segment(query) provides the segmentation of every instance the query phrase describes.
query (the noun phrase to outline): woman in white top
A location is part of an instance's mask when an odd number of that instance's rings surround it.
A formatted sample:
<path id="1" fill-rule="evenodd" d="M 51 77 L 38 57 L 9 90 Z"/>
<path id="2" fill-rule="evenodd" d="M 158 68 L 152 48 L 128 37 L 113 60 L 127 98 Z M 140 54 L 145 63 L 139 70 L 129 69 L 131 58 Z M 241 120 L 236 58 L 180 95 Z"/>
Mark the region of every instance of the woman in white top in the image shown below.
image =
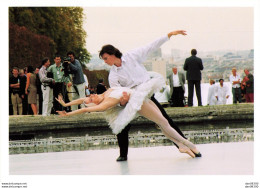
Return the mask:
<path id="1" fill-rule="evenodd" d="M 215 86 L 216 88 L 215 83 L 215 81 L 214 80 L 210 80 L 210 84 L 208 92 L 208 99 L 207 104 L 210 105 L 216 105 L 217 103 L 217 99 L 215 95 L 215 89 L 216 91 Z"/>
<path id="2" fill-rule="evenodd" d="M 180 153 L 188 153 L 191 157 L 200 157 L 201 155 L 194 144 L 180 136 L 180 134 L 171 127 L 158 108 L 149 98 L 154 92 L 161 88 L 162 84 L 164 83 L 164 79 L 159 77 L 155 77 L 138 86 L 134 89 L 123 87 L 117 87 L 111 88 L 102 94 L 99 95 L 95 94 L 80 100 L 70 102 L 66 104 L 61 98 L 56 99 L 61 105 L 66 106 L 82 103 L 84 102 L 88 108 L 84 108 L 74 111 L 68 113 L 64 111 L 57 111 L 62 116 L 69 116 L 87 112 L 106 111 L 106 117 L 109 123 L 110 127 L 113 131 L 113 133 L 117 134 L 121 132 L 127 124 L 139 114 L 154 122 L 159 125 L 163 133 L 171 140 L 178 145 Z M 129 102 L 123 107 L 119 105 L 121 96 L 123 92 L 130 94 Z"/>

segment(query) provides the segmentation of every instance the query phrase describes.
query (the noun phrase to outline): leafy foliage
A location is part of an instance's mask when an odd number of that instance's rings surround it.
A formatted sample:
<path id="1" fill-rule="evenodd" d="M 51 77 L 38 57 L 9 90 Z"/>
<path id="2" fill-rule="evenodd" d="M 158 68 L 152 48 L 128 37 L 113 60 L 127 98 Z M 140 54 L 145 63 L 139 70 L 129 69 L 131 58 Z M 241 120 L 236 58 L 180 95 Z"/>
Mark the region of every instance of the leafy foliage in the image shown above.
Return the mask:
<path id="1" fill-rule="evenodd" d="M 10 44 L 9 42 L 10 58 L 10 65 L 16 64 L 18 62 L 23 63 L 24 61 L 27 65 L 30 63 L 34 64 L 40 62 L 44 56 L 49 56 L 51 60 L 55 53 L 65 56 L 68 51 L 74 51 L 77 57 L 81 62 L 86 63 L 90 60 L 90 55 L 85 47 L 85 40 L 87 35 L 83 28 L 83 20 L 84 18 L 83 9 L 79 7 L 10 7 L 9 10 L 9 38 Z"/>

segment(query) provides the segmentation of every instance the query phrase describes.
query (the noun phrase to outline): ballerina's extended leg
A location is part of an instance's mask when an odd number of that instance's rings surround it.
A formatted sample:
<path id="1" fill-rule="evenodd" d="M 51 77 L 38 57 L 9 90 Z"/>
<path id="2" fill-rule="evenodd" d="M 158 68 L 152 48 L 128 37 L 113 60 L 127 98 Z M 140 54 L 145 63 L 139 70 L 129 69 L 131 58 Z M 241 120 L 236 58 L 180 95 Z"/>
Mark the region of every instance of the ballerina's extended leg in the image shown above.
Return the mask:
<path id="1" fill-rule="evenodd" d="M 156 105 L 151 101 L 147 102 L 144 102 L 144 103 L 139 113 L 143 116 L 158 124 L 161 128 L 162 132 L 171 140 L 176 143 L 179 147 L 179 150 L 180 152 L 189 154 L 191 157 L 195 157 L 199 152 L 196 148 L 196 146 L 187 140 L 185 139 L 176 131 L 170 126 L 167 120 L 168 119 L 165 119 Z"/>

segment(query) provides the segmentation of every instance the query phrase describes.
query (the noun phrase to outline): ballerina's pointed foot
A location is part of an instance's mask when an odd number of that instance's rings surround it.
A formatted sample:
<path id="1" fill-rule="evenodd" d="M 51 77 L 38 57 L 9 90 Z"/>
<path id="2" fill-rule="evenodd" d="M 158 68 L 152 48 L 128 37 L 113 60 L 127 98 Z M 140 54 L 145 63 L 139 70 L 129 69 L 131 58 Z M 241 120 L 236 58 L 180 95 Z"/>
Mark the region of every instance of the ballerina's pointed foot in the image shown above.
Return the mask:
<path id="1" fill-rule="evenodd" d="M 192 157 L 193 159 L 195 157 L 195 153 L 191 151 L 188 147 L 182 147 L 184 148 L 179 148 L 179 151 L 182 153 L 186 153 Z"/>
<path id="2" fill-rule="evenodd" d="M 195 145 L 187 140 L 183 143 L 192 151 L 192 152 L 195 156 L 196 157 L 202 157 L 201 153 L 198 151 Z"/>
<path id="3" fill-rule="evenodd" d="M 202 154 L 200 152 L 196 153 L 192 151 L 194 153 L 195 157 L 202 157 Z"/>

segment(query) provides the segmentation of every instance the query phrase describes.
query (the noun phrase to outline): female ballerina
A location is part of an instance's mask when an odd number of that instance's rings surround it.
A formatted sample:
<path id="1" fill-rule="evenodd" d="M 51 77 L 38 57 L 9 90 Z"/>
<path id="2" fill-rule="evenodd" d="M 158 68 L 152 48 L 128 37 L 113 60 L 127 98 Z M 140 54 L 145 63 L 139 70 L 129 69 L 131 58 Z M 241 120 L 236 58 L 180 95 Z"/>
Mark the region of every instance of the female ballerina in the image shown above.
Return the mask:
<path id="1" fill-rule="evenodd" d="M 120 133 L 128 123 L 132 120 L 138 115 L 140 115 L 154 122 L 159 125 L 164 135 L 178 145 L 180 153 L 186 153 L 192 157 L 201 157 L 200 153 L 194 144 L 189 141 L 185 139 L 176 131 L 170 126 L 166 118 L 162 114 L 156 105 L 149 99 L 149 95 L 151 95 L 155 92 L 160 89 L 165 80 L 159 77 L 155 77 L 144 83 L 138 86 L 134 89 L 123 87 L 116 87 L 108 89 L 107 91 L 100 95 L 94 94 L 89 97 L 78 99 L 68 103 L 63 102 L 62 97 L 55 98 L 64 107 L 77 104 L 85 104 L 86 108 L 84 108 L 74 111 L 70 112 L 60 111 L 56 111 L 62 116 L 69 116 L 89 112 L 105 111 L 107 120 L 114 134 Z M 125 107 L 120 106 L 120 99 L 125 92 L 130 95 L 129 100 Z"/>

